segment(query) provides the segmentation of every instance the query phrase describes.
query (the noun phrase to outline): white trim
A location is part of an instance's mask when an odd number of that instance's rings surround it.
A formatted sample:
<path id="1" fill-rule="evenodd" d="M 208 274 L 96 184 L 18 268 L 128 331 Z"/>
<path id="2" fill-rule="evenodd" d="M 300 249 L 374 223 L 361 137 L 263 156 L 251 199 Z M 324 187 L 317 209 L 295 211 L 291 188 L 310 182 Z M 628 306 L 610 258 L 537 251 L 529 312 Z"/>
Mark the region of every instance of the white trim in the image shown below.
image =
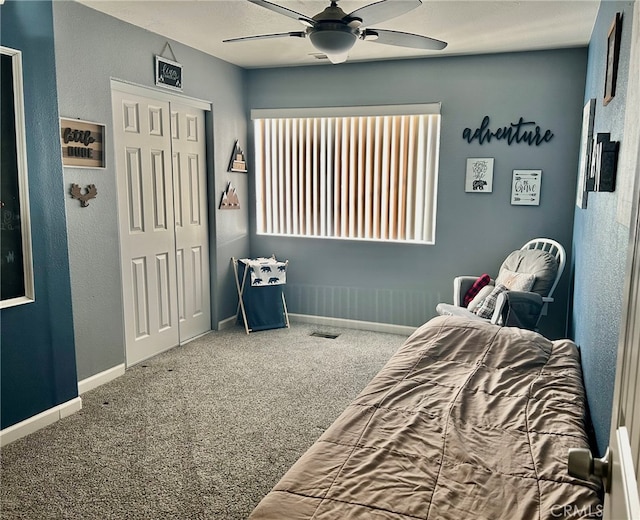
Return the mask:
<path id="1" fill-rule="evenodd" d="M 218 322 L 218 330 L 223 330 L 233 328 L 237 322 L 237 315 L 235 315 Z"/>
<path id="2" fill-rule="evenodd" d="M 81 395 L 89 391 L 113 380 L 125 374 L 125 364 L 121 364 L 84 379 L 78 382 L 78 393 Z"/>
<path id="3" fill-rule="evenodd" d="M 384 323 L 380 323 L 348 319 L 290 313 L 289 316 L 292 322 L 307 323 L 353 329 L 404 335 L 411 335 L 416 329 L 416 327 L 406 326 Z"/>
<path id="4" fill-rule="evenodd" d="M 436 196 L 441 115 L 431 115 L 291 118 L 254 119 L 255 135 L 255 157 L 262 159 L 255 171 L 257 234 L 318 237 L 406 243 L 433 244 L 436 215 Z M 364 227 L 359 209 L 366 205 L 370 198 L 371 226 Z M 364 188 L 363 177 L 373 171 L 373 189 L 368 193 Z M 290 187 L 296 184 L 306 185 L 307 192 L 299 194 Z M 290 164 L 306 160 L 305 170 L 292 168 Z M 294 199 L 298 202 L 298 211 L 293 211 Z M 290 132 L 290 126 L 298 127 L 299 132 Z M 368 130 L 374 124 L 375 131 Z"/>
<path id="5" fill-rule="evenodd" d="M 209 334 L 213 331 L 212 330 L 208 330 L 206 331 L 201 333 L 194 336 L 183 341 L 181 341 L 179 346 L 181 347 L 189 343 Z"/>
<path id="6" fill-rule="evenodd" d="M 337 117 L 374 116 L 395 116 L 406 115 L 441 114 L 441 102 L 433 102 L 435 103 L 394 105 L 361 106 L 297 108 L 251 109 L 251 119 L 306 118 Z"/>
<path id="7" fill-rule="evenodd" d="M 128 81 L 115 78 L 111 78 L 110 81 L 112 90 L 140 96 L 152 97 L 159 100 L 170 102 L 178 102 L 206 111 L 212 111 L 212 103 L 207 101 L 195 98 L 174 92 L 168 92 L 155 88 L 137 84 Z"/>
<path id="8" fill-rule="evenodd" d="M 622 476 L 622 482 L 624 489 L 624 495 L 620 494 L 626 498 L 626 504 L 627 518 L 631 519 L 640 518 L 640 501 L 634 466 L 634 459 L 629 438 L 628 430 L 624 425 L 617 429 L 616 434 L 619 453 L 620 465 L 620 469 Z M 615 463 L 610 460 L 609 464 Z"/>
<path id="9" fill-rule="evenodd" d="M 4 446 L 54 423 L 59 420 L 69 416 L 78 411 L 82 408 L 82 401 L 79 396 L 66 402 L 51 408 L 0 431 L 0 446 Z"/>
<path id="10" fill-rule="evenodd" d="M 350 241 L 363 242 L 371 242 L 378 243 L 382 242 L 387 243 L 394 243 L 406 245 L 417 245 L 421 246 L 430 245 L 435 245 L 435 237 L 431 240 L 406 240 L 384 239 L 371 238 L 351 237 L 323 236 L 318 236 L 299 234 L 301 233 L 295 234 L 277 233 L 265 231 L 263 232 L 256 232 L 256 235 L 262 236 L 296 238 L 328 240 Z"/>

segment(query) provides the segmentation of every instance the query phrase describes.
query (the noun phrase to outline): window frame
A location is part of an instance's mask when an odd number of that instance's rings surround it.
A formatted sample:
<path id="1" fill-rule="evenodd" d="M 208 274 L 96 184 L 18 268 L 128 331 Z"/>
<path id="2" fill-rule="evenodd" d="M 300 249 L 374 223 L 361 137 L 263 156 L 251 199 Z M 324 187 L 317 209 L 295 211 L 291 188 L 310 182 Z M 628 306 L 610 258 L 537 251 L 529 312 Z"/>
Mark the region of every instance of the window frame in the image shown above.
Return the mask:
<path id="1" fill-rule="evenodd" d="M 298 238 L 363 241 L 373 242 L 430 245 L 435 244 L 441 124 L 441 103 L 435 103 L 346 107 L 332 107 L 257 109 L 250 110 L 254 128 L 254 137 L 256 234 L 263 236 L 276 236 Z M 274 214 L 273 201 L 279 201 L 278 195 L 271 197 L 263 197 L 264 190 L 269 191 L 269 178 L 274 179 L 275 170 L 279 169 L 279 181 L 282 185 L 291 181 L 283 178 L 282 171 L 285 163 L 291 160 L 291 151 L 288 147 L 285 155 L 283 149 L 286 144 L 277 143 L 279 156 L 274 164 L 266 167 L 263 163 L 271 161 L 271 155 L 264 143 L 271 138 L 264 136 L 260 125 L 262 120 L 286 121 L 313 118 L 316 122 L 324 119 L 349 118 L 396 118 L 406 116 L 436 116 L 436 118 L 423 118 L 419 121 L 422 126 L 426 120 L 429 127 L 428 137 L 423 140 L 425 147 L 420 147 L 418 158 L 425 163 L 412 166 L 417 170 L 421 168 L 423 177 L 415 182 L 427 183 L 422 189 L 422 201 L 418 200 L 421 195 L 414 195 L 413 204 L 419 201 L 422 208 L 420 217 L 424 223 L 420 236 L 408 238 L 404 237 L 398 238 L 382 233 L 383 236 L 353 236 L 353 224 L 349 222 L 350 232 L 335 234 L 327 234 L 324 226 L 325 218 L 331 220 L 338 217 L 336 206 L 330 217 L 326 217 L 325 198 L 322 199 L 321 208 L 307 208 L 307 212 L 312 211 L 314 220 L 321 211 L 321 233 L 317 224 L 311 232 L 301 230 L 297 225 L 282 233 L 282 226 L 278 224 L 275 229 L 263 220 Z M 345 170 L 350 174 L 347 182 L 352 193 L 357 182 L 358 171 L 355 167 L 355 152 L 341 157 L 342 161 L 349 161 L 349 167 Z M 338 175 L 329 166 L 328 177 L 324 182 L 330 186 Z M 394 206 L 400 198 L 391 189 L 390 196 L 382 197 Z M 304 178 L 315 178 L 318 169 L 306 163 L 306 171 L 311 173 Z M 353 203 L 343 197 L 339 208 L 354 209 Z M 314 150 L 322 149 L 319 154 L 323 159 L 326 151 L 324 143 L 316 143 Z M 387 214 L 379 220 L 386 222 L 393 222 L 393 216 L 389 216 L 389 210 L 382 209 L 382 215 L 386 210 Z M 393 174 L 380 176 L 388 182 Z M 321 192 L 313 196 L 321 199 L 325 194 Z M 385 146 L 396 146 L 395 141 L 390 144 L 385 141 Z M 291 185 L 287 184 L 286 192 L 288 196 Z M 359 194 L 370 193 L 360 188 Z M 360 128 L 358 136 L 365 135 Z M 371 194 L 367 199 L 376 199 Z M 355 221 L 356 217 L 352 216 L 348 218 Z M 378 136 L 373 141 L 383 138 Z M 410 175 L 418 175 L 412 171 Z M 338 152 L 332 149 L 331 153 Z M 335 161 L 335 156 L 330 157 Z"/>

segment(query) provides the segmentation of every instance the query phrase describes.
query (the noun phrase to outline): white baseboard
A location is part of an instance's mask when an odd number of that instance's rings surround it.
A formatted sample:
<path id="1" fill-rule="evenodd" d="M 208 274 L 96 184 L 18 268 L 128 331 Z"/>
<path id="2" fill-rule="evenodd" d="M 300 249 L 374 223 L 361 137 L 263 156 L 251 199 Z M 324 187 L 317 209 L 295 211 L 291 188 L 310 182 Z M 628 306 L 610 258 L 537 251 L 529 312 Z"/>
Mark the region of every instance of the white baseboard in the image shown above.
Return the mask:
<path id="1" fill-rule="evenodd" d="M 235 314 L 234 316 L 230 317 L 219 322 L 218 323 L 218 330 L 222 330 L 231 328 L 235 326 L 236 325 L 237 317 Z"/>
<path id="2" fill-rule="evenodd" d="M 89 377 L 78 382 L 78 393 L 81 395 L 88 391 L 98 387 L 106 383 L 119 377 L 125 373 L 125 365 L 121 364 Z"/>
<path id="3" fill-rule="evenodd" d="M 300 323 L 306 323 L 345 328 L 381 332 L 404 335 L 409 335 L 413 333 L 417 327 L 405 326 L 383 323 L 319 316 L 292 313 L 288 313 L 290 320 Z M 218 323 L 218 330 L 222 330 L 234 327 L 237 323 L 237 316 L 232 316 Z"/>
<path id="4" fill-rule="evenodd" d="M 0 446 L 4 446 L 49 425 L 78 411 L 82 408 L 82 401 L 79 396 L 66 402 L 51 408 L 0 431 Z"/>
<path id="5" fill-rule="evenodd" d="M 406 326 L 347 319 L 308 315 L 289 313 L 290 320 L 296 322 L 338 327 L 351 329 L 366 330 L 377 332 L 382 332 L 403 335 L 411 335 L 416 329 L 416 327 Z"/>

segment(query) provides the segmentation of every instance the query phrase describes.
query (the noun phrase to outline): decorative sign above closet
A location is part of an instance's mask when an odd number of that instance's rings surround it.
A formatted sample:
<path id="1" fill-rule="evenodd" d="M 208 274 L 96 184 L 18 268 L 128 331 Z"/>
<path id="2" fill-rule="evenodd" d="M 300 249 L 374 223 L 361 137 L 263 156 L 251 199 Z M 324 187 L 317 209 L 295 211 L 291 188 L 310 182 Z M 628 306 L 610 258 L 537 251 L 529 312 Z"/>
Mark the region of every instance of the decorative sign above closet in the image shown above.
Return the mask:
<path id="1" fill-rule="evenodd" d="M 182 65 L 178 63 L 172 50 L 170 44 L 166 42 L 161 54 L 155 56 L 155 82 L 156 86 L 160 86 L 174 90 L 181 91 L 183 90 L 182 72 Z M 163 56 L 164 52 L 168 48 L 173 59 L 168 59 Z"/>

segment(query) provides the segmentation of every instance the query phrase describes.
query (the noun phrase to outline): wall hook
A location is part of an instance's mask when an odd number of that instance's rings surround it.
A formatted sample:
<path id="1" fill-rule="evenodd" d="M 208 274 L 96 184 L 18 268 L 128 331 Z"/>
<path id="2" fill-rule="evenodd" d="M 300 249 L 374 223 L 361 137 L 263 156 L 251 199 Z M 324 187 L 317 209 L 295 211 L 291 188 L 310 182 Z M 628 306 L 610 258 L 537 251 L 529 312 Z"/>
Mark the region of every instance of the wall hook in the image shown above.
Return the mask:
<path id="1" fill-rule="evenodd" d="M 95 185 L 93 184 L 88 185 L 86 194 L 82 194 L 82 188 L 77 184 L 72 184 L 71 186 L 70 193 L 72 197 L 79 200 L 81 204 L 81 207 L 86 207 L 89 205 L 88 202 L 91 199 L 96 198 L 97 194 L 97 190 Z"/>

